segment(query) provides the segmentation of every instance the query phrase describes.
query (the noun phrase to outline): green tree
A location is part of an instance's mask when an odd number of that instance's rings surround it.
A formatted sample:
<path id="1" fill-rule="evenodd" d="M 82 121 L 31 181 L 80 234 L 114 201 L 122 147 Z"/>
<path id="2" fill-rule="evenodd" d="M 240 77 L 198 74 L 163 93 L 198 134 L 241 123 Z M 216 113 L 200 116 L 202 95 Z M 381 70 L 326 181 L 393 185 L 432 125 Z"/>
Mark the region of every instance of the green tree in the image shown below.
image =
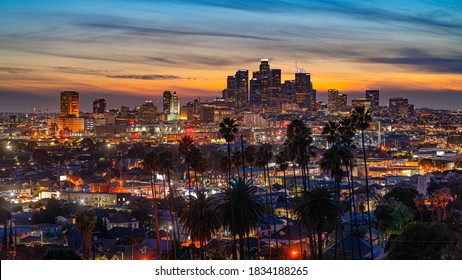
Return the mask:
<path id="1" fill-rule="evenodd" d="M 295 213 L 299 218 L 299 222 L 308 227 L 312 226 L 316 229 L 318 241 L 317 243 L 318 247 L 317 254 L 318 259 L 322 259 L 323 244 L 322 239 L 323 232 L 333 228 L 338 223 L 339 219 L 340 211 L 338 206 L 334 199 L 333 192 L 321 187 L 316 187 L 306 192 L 303 192 L 304 202 L 295 209 Z"/>
<path id="2" fill-rule="evenodd" d="M 223 119 L 223 120 L 219 125 L 219 131 L 222 137 L 223 138 L 224 138 L 227 143 L 228 161 L 228 178 L 227 182 L 230 183 L 231 181 L 231 149 L 230 144 L 235 138 L 235 134 L 239 131 L 238 124 L 237 124 L 235 119 L 232 119 L 228 117 L 228 118 Z M 237 253 L 236 248 L 237 246 L 236 241 L 235 237 L 237 236 L 233 235 L 233 259 L 237 259 Z M 234 214 L 232 214 L 232 222 L 235 223 Z M 231 209 L 233 210 L 234 205 L 231 205 Z"/>
<path id="3" fill-rule="evenodd" d="M 368 178 L 367 156 L 366 152 L 364 131 L 368 129 L 372 120 L 372 116 L 370 110 L 363 105 L 354 107 L 352 112 L 351 119 L 353 125 L 355 129 L 361 131 L 361 136 L 363 155 L 365 174 L 366 198 L 367 202 L 368 224 L 370 247 L 371 256 L 373 256 L 373 247 L 372 230 L 370 210 L 370 194 Z"/>
<path id="4" fill-rule="evenodd" d="M 152 196 L 153 213 L 154 219 L 154 224 L 156 233 L 157 249 L 157 253 L 159 257 L 161 257 L 160 238 L 159 224 L 157 206 L 157 195 L 156 180 L 157 182 L 156 176 L 161 167 L 160 155 L 151 150 L 146 156 L 144 160 L 144 168 L 149 170 Z"/>
<path id="5" fill-rule="evenodd" d="M 241 246 L 240 250 L 241 258 L 244 258 L 244 244 L 243 239 L 250 234 L 251 231 L 255 229 L 258 224 L 259 219 L 262 217 L 265 209 L 264 204 L 258 196 L 257 193 L 257 188 L 253 186 L 250 180 L 244 181 L 243 178 L 239 178 L 230 183 L 230 187 L 225 189 L 218 197 L 218 204 L 217 209 L 222 221 L 222 225 L 230 231 L 233 236 L 239 236 Z M 236 222 L 232 222 L 234 218 Z"/>
<path id="6" fill-rule="evenodd" d="M 91 210 L 82 210 L 77 213 L 76 218 L 76 223 L 77 229 L 82 233 L 82 238 L 83 258 L 87 260 L 91 258 L 92 238 L 92 232 L 95 227 L 96 222 L 95 213 Z"/>
<path id="7" fill-rule="evenodd" d="M 204 242 L 212 237 L 219 229 L 221 225 L 219 217 L 215 211 L 216 201 L 214 197 L 207 197 L 204 190 L 196 190 L 196 196 L 190 195 L 185 209 L 180 217 L 180 221 L 184 226 L 186 232 L 190 235 L 193 242 L 199 240 L 200 244 L 201 258 L 204 259 Z"/>
<path id="8" fill-rule="evenodd" d="M 423 223 L 417 222 L 419 223 L 410 224 L 403 230 L 403 235 L 391 241 L 391 247 L 388 256 L 390 259 L 403 260 L 436 260 L 441 258 L 443 250 L 449 245 L 454 244 L 455 240 L 454 234 L 448 229 L 447 225 L 442 223 L 436 224 Z"/>
<path id="9" fill-rule="evenodd" d="M 188 189 L 189 193 L 191 193 L 191 187 L 190 168 L 193 157 L 190 156 L 192 150 L 194 146 L 194 142 L 192 138 L 191 137 L 186 135 L 181 138 L 179 142 L 178 148 L 180 156 L 183 158 L 184 162 L 187 166 Z"/>

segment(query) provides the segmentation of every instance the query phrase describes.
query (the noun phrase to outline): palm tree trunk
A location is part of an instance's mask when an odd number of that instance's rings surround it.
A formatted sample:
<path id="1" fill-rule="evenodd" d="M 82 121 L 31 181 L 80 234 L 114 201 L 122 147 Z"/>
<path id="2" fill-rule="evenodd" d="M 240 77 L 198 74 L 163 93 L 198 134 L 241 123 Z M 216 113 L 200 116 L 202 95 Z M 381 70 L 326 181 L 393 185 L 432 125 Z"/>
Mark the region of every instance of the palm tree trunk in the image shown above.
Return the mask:
<path id="1" fill-rule="evenodd" d="M 236 236 L 234 232 L 236 228 L 235 224 L 234 209 L 233 203 L 231 203 L 231 208 L 233 232 L 232 231 L 233 239 L 232 252 L 233 256 L 233 260 L 237 260 L 237 245 Z M 230 142 L 227 142 L 228 154 L 228 185 L 231 181 L 231 157 Z"/>
<path id="2" fill-rule="evenodd" d="M 176 261 L 177 257 L 177 238 L 176 234 L 177 230 L 175 228 L 175 215 L 174 200 L 174 196 L 173 189 L 171 185 L 170 177 L 170 173 L 168 169 L 167 170 L 167 176 L 168 184 L 170 195 L 170 211 L 172 227 L 174 243 L 173 247 L 174 251 L 174 258 Z"/>
<path id="3" fill-rule="evenodd" d="M 265 166 L 263 166 L 264 177 L 265 193 L 265 209 L 267 216 L 267 232 L 269 240 L 269 258 L 271 261 L 272 257 L 271 234 L 271 227 L 269 211 L 268 202 L 268 190 L 266 187 L 266 183 L 267 183 L 266 179 L 266 175 Z"/>
<path id="4" fill-rule="evenodd" d="M 267 163 L 267 170 L 269 186 L 270 196 L 270 204 L 271 202 L 270 208 L 271 212 L 271 216 L 273 216 L 273 227 L 275 235 L 276 243 L 276 249 L 279 249 L 278 238 L 277 234 L 276 233 L 276 224 L 275 220 L 276 216 L 274 212 L 273 197 L 272 187 L 271 185 L 269 167 Z"/>
<path id="5" fill-rule="evenodd" d="M 367 157 L 366 154 L 365 145 L 364 132 L 365 131 L 361 130 L 362 145 L 363 153 L 363 157 L 365 170 L 366 184 L 366 198 L 367 202 L 368 220 L 368 228 L 369 232 L 370 246 L 371 260 L 375 259 L 374 258 L 373 249 L 372 226 L 371 224 L 370 203 L 369 189 L 368 178 Z"/>
<path id="6" fill-rule="evenodd" d="M 169 246 L 169 235 L 168 224 L 166 224 L 166 259 L 168 260 L 170 259 Z M 167 204 L 167 196 L 165 180 L 165 175 L 163 179 L 163 183 L 164 201 L 164 207 L 165 211 L 168 209 Z"/>
<path id="7" fill-rule="evenodd" d="M 351 186 L 352 202 L 353 208 L 354 218 L 356 230 L 357 234 L 359 234 L 359 229 L 357 217 L 357 213 L 355 199 L 354 189 L 353 166 L 351 160 L 349 163 L 350 171 L 349 176 L 350 174 Z M 362 256 L 360 244 L 360 239 L 359 235 L 357 239 L 358 253 L 358 259 L 362 259 Z"/>
<path id="8" fill-rule="evenodd" d="M 240 258 L 241 260 L 245 260 L 246 259 L 245 256 L 245 245 L 243 234 L 239 234 L 239 242 L 240 246 L 239 250 L 240 254 Z"/>
<path id="9" fill-rule="evenodd" d="M 353 220 L 352 201 L 352 197 L 351 182 L 349 174 L 347 176 L 348 187 L 349 203 L 350 222 L 350 230 L 351 248 L 351 259 L 354 260 L 354 248 L 353 229 Z M 347 172 L 348 174 L 348 165 L 346 165 Z"/>
<path id="10" fill-rule="evenodd" d="M 286 178 L 286 170 L 283 170 L 283 181 L 285 197 L 285 210 L 286 214 L 287 232 L 287 236 L 289 236 L 288 240 L 288 244 L 289 250 L 290 251 L 291 244 L 290 237 L 290 231 L 289 217 L 288 204 L 287 187 Z"/>
<path id="11" fill-rule="evenodd" d="M 242 169 L 244 181 L 246 181 L 245 166 L 245 156 L 244 149 L 243 136 L 241 133 L 240 137 L 241 141 L 241 147 L 242 163 Z"/>
<path id="12" fill-rule="evenodd" d="M 323 251 L 322 244 L 322 232 L 324 231 L 320 230 L 317 230 L 318 240 L 318 252 L 317 256 L 319 260 L 322 260 L 322 255 Z"/>
<path id="13" fill-rule="evenodd" d="M 158 218 L 157 205 L 156 192 L 154 186 L 153 177 L 153 173 L 151 168 L 150 170 L 151 182 L 151 186 L 153 205 L 154 213 L 155 225 L 156 235 L 157 249 L 157 253 L 159 257 L 159 259 L 163 259 L 162 258 L 161 254 L 160 241 L 159 225 Z"/>
<path id="14" fill-rule="evenodd" d="M 337 260 L 338 250 L 339 243 L 338 240 L 338 235 L 339 225 L 338 220 L 335 225 L 335 240 L 334 255 L 334 259 Z M 336 191 L 336 197 L 337 207 L 340 207 L 340 201 L 339 197 L 340 197 L 339 185 L 337 180 L 335 181 Z"/>
<path id="15" fill-rule="evenodd" d="M 293 170 L 294 186 L 295 190 L 296 202 L 298 203 L 299 198 L 298 196 L 298 192 L 296 184 L 296 172 L 295 161 L 292 162 L 293 166 Z M 298 223 L 299 240 L 300 250 L 300 254 L 302 254 L 303 250 L 302 240 L 301 231 L 301 225 L 299 221 Z"/>

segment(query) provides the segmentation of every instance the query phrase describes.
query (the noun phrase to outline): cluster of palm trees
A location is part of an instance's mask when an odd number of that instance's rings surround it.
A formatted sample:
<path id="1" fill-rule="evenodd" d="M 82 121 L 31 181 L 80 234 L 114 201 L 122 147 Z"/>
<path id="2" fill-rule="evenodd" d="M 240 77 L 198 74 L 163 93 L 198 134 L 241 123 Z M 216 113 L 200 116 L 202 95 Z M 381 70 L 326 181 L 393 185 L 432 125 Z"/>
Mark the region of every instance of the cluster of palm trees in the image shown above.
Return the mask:
<path id="1" fill-rule="evenodd" d="M 354 150 L 357 146 L 353 139 L 357 132 L 361 133 L 366 179 L 366 199 L 371 256 L 373 256 L 371 221 L 370 216 L 366 153 L 364 142 L 364 131 L 368 128 L 371 121 L 370 111 L 363 107 L 355 107 L 350 118 L 345 118 L 338 122 L 327 122 L 323 131 L 329 146 L 321 158 L 320 165 L 323 171 L 329 173 L 335 184 L 335 189 L 329 189 L 311 186 L 309 164 L 316 155 L 310 128 L 301 120 L 294 118 L 287 127 L 286 140 L 282 148 L 275 157 L 276 164 L 283 173 L 285 197 L 286 224 L 290 231 L 289 213 L 286 174 L 292 164 L 294 188 L 298 192 L 296 170 L 298 166 L 302 181 L 300 193 L 295 194 L 294 214 L 298 219 L 299 233 L 302 226 L 306 227 L 309 234 L 310 254 L 312 258 L 322 259 L 322 250 L 326 243 L 323 239 L 323 233 L 335 227 L 335 258 L 337 258 L 337 244 L 339 239 L 343 241 L 342 226 L 340 222 L 342 197 L 341 182 L 346 176 L 348 184 L 351 231 L 353 236 L 353 223 L 359 233 L 359 228 L 356 216 L 356 207 L 352 172 L 354 160 Z M 237 259 L 237 238 L 239 238 L 240 258 L 246 258 L 244 239 L 253 231 L 258 229 L 258 223 L 266 212 L 270 218 L 274 214 L 272 189 L 270 179 L 269 164 L 273 158 L 273 147 L 265 142 L 257 147 L 248 144 L 245 149 L 241 138 L 241 147 L 232 151 L 231 144 L 239 130 L 236 120 L 227 117 L 220 124 L 220 133 L 227 143 L 227 156 L 221 160 L 222 170 L 226 171 L 229 184 L 217 197 L 207 197 L 202 190 L 196 188 L 196 196 L 190 196 L 187 208 L 180 219 L 185 228 L 192 237 L 200 242 L 202 251 L 203 242 L 219 230 L 219 225 L 230 231 L 233 238 L 233 258 Z M 254 186 L 253 166 L 263 169 L 266 198 L 263 203 L 256 195 L 257 190 Z M 194 147 L 192 139 L 183 138 L 180 147 L 187 163 L 188 147 Z M 268 234 L 270 238 L 276 226 L 267 219 Z M 250 180 L 246 180 L 246 163 L 250 168 Z M 238 177 L 233 179 L 232 175 L 233 167 L 237 170 Z M 212 208 L 220 217 L 211 216 Z M 300 252 L 305 251 L 300 240 Z M 242 179 L 239 170 L 242 165 Z M 352 258 L 356 257 L 352 249 Z M 276 239 L 276 247 L 280 243 Z M 271 259 L 271 246 L 269 246 L 270 254 Z"/>

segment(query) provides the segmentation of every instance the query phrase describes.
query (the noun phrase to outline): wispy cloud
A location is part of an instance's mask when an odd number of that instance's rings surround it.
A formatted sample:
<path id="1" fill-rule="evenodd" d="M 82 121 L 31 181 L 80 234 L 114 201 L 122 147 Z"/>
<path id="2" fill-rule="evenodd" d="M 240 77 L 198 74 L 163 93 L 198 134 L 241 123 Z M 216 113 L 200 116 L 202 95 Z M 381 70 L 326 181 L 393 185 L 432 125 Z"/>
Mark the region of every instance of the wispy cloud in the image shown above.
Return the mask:
<path id="1" fill-rule="evenodd" d="M 259 36 L 250 35 L 234 33 L 229 33 L 209 31 L 196 31 L 180 30 L 160 28 L 153 28 L 140 26 L 113 24 L 106 23 L 86 22 L 81 23 L 76 23 L 76 25 L 81 27 L 88 28 L 93 28 L 125 32 L 129 34 L 141 35 L 158 36 L 166 37 L 167 36 L 198 36 L 221 37 L 261 40 L 270 40 L 270 38 Z"/>
<path id="2" fill-rule="evenodd" d="M 148 75 L 135 75 L 131 74 L 129 75 L 106 75 L 105 77 L 109 78 L 122 79 L 129 79 L 148 80 L 166 80 L 181 79 L 181 77 L 174 75 L 160 75 L 156 74 Z"/>
<path id="3" fill-rule="evenodd" d="M 361 60 L 366 62 L 399 65 L 406 65 L 418 71 L 462 74 L 462 53 L 459 53 L 453 56 L 444 56 L 434 55 L 428 52 L 418 49 L 404 49 L 399 51 L 399 55 L 392 57 L 370 57 Z"/>
<path id="4" fill-rule="evenodd" d="M 19 74 L 28 72 L 32 71 L 32 69 L 24 68 L 6 67 L 0 67 L 0 72 L 5 72 L 11 74 Z"/>

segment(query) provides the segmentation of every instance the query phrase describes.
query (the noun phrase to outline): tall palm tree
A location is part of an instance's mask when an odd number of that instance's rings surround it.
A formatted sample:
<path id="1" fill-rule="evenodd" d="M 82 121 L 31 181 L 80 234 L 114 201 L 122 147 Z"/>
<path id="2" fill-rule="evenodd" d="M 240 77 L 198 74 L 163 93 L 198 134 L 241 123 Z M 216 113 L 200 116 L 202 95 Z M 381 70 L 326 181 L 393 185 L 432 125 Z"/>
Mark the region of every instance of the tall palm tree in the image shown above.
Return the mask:
<path id="1" fill-rule="evenodd" d="M 174 252 L 174 259 L 177 259 L 177 242 L 178 240 L 176 234 L 178 230 L 175 225 L 176 215 L 175 207 L 174 202 L 174 192 L 171 184 L 170 171 L 173 167 L 173 156 L 171 152 L 167 150 L 163 150 L 165 151 L 160 152 L 159 156 L 160 160 L 160 165 L 163 172 L 166 176 L 166 180 L 168 185 L 170 205 L 170 212 L 173 235 L 174 244 L 173 248 Z"/>
<path id="2" fill-rule="evenodd" d="M 361 132 L 362 147 L 365 172 L 366 198 L 367 202 L 368 222 L 369 237 L 370 243 L 370 247 L 371 259 L 374 259 L 373 248 L 372 230 L 370 208 L 370 199 L 369 190 L 368 175 L 367 158 L 365 146 L 365 140 L 364 131 L 368 129 L 372 120 L 371 111 L 364 106 L 355 106 L 352 112 L 351 119 L 354 127 Z"/>
<path id="3" fill-rule="evenodd" d="M 237 124 L 235 119 L 232 119 L 228 117 L 229 118 L 224 118 L 223 121 L 219 124 L 220 128 L 219 131 L 221 135 L 225 140 L 227 142 L 228 160 L 228 178 L 227 182 L 230 183 L 231 181 L 231 150 L 230 143 L 235 140 L 235 135 L 238 131 L 238 124 Z M 236 241 L 236 237 L 237 236 L 233 235 L 233 259 L 237 259 L 237 253 L 236 249 L 237 245 Z M 232 223 L 236 223 L 233 212 L 234 212 L 234 207 L 235 206 L 231 205 L 232 213 Z"/>
<path id="4" fill-rule="evenodd" d="M 183 158 L 184 161 L 187 166 L 188 186 L 188 192 L 191 193 L 191 180 L 190 175 L 191 157 L 188 156 L 190 155 L 193 145 L 194 147 L 194 142 L 192 138 L 186 135 L 181 138 L 179 142 L 178 149 L 180 154 Z"/>
<path id="5" fill-rule="evenodd" d="M 250 180 L 244 181 L 244 178 L 238 178 L 230 183 L 230 187 L 225 189 L 218 197 L 218 202 L 217 211 L 221 217 L 222 223 L 231 233 L 234 236 L 238 235 L 240 240 L 240 253 L 242 259 L 245 256 L 244 251 L 244 237 L 248 236 L 255 228 L 263 214 L 265 209 L 264 204 L 257 194 L 257 188 L 253 186 Z M 236 222 L 232 222 L 234 218 Z"/>
<path id="6" fill-rule="evenodd" d="M 204 190 L 196 190 L 196 196 L 190 195 L 185 209 L 181 215 L 180 220 L 189 235 L 191 235 L 191 240 L 193 241 L 199 240 L 200 244 L 201 258 L 204 259 L 204 242 L 212 237 L 219 229 L 221 225 L 219 217 L 216 211 L 216 199 L 213 197 L 207 197 Z"/>
<path id="7" fill-rule="evenodd" d="M 269 202 L 270 204 L 268 208 L 268 213 L 269 219 L 272 219 L 273 223 L 273 229 L 275 233 L 276 229 L 276 223 L 274 215 L 273 195 L 271 182 L 270 178 L 269 167 L 269 163 L 273 156 L 272 147 L 273 146 L 267 143 L 264 143 L 258 147 L 257 154 L 257 158 L 256 162 L 257 166 L 262 167 L 264 172 L 265 184 L 268 183 L 268 188 L 270 196 Z M 277 235 L 275 235 L 276 241 L 276 247 L 279 248 L 278 239 Z M 271 243 L 271 234 L 272 236 L 271 230 L 269 230 L 268 233 Z M 265 202 L 268 202 L 267 198 Z M 268 226 L 271 228 L 271 225 Z"/>
<path id="8" fill-rule="evenodd" d="M 317 255 L 318 259 L 322 259 L 322 236 L 325 231 L 332 228 L 338 223 L 339 215 L 339 208 L 334 199 L 332 192 L 321 187 L 316 187 L 304 193 L 303 194 L 305 198 L 303 204 L 296 208 L 295 212 L 298 216 L 300 222 L 308 227 L 312 226 L 316 229 L 318 241 L 318 249 Z"/>
<path id="9" fill-rule="evenodd" d="M 93 210 L 86 210 L 86 209 L 78 212 L 76 216 L 76 223 L 77 229 L 81 232 L 82 236 L 83 257 L 87 260 L 91 258 L 92 236 L 92 232 L 95 227 L 96 223 L 96 218 Z"/>
<path id="10" fill-rule="evenodd" d="M 156 171 L 160 170 L 160 161 L 159 154 L 152 151 L 146 155 L 144 162 L 144 168 L 148 169 L 150 173 L 150 180 L 152 195 L 152 199 L 154 215 L 154 222 L 156 234 L 157 249 L 157 253 L 160 259 L 161 257 L 160 237 L 159 226 L 158 214 L 157 203 L 157 190 L 155 184 L 157 180 L 156 175 Z"/>
<path id="11" fill-rule="evenodd" d="M 336 194 L 336 199 L 337 205 L 340 210 L 340 197 L 341 199 L 340 185 L 343 178 L 343 171 L 342 166 L 346 164 L 344 163 L 349 161 L 352 156 L 347 149 L 342 146 L 341 143 L 337 142 L 327 149 L 322 158 L 320 162 L 320 166 L 323 171 L 330 173 L 330 177 L 334 180 L 335 184 Z M 340 227 L 340 237 L 343 243 L 343 232 L 341 228 L 341 225 L 337 224 L 335 228 L 335 243 L 336 241 L 335 250 L 335 258 L 337 258 L 338 229 Z M 343 250 L 344 252 L 344 246 L 342 246 Z"/>
<path id="12" fill-rule="evenodd" d="M 231 175 L 231 150 L 230 143 L 234 141 L 235 137 L 235 134 L 239 131 L 238 127 L 239 125 L 237 124 L 235 119 L 232 119 L 228 117 L 228 118 L 223 119 L 223 121 L 219 124 L 220 128 L 219 131 L 221 135 L 225 140 L 227 143 L 228 152 L 228 156 L 229 174 L 228 181 L 230 181 Z"/>
<path id="13" fill-rule="evenodd" d="M 286 172 L 289 166 L 287 157 L 287 153 L 286 149 L 282 149 L 276 156 L 276 165 L 277 163 L 279 169 L 283 172 L 283 180 L 284 192 L 285 204 L 286 220 L 288 232 L 288 236 L 290 236 L 289 212 L 288 201 L 287 185 L 286 180 Z M 288 240 L 289 251 L 290 250 L 291 244 L 290 237 Z"/>
<path id="14" fill-rule="evenodd" d="M 355 199 L 353 173 L 352 175 L 353 167 L 353 161 L 354 159 L 353 152 L 357 147 L 357 146 L 354 140 L 355 132 L 355 128 L 352 122 L 351 118 L 344 118 L 340 120 L 338 130 L 340 132 L 340 136 L 337 140 L 345 151 L 350 157 L 344 159 L 344 165 L 346 169 L 348 175 L 347 179 L 349 188 L 349 198 L 350 220 L 350 235 L 353 236 L 353 223 L 356 229 L 356 233 L 359 233 L 359 229 L 357 215 Z M 360 259 L 362 255 L 361 252 L 360 240 L 361 239 L 357 238 L 358 255 Z M 354 250 L 352 249 L 352 259 L 354 259 Z M 351 239 L 353 249 L 354 247 L 353 239 Z"/>
<path id="15" fill-rule="evenodd" d="M 285 144 L 288 150 L 289 157 L 293 162 L 295 169 L 295 161 L 300 167 L 302 177 L 303 187 L 305 193 L 310 187 L 309 170 L 308 165 L 312 157 L 316 155 L 314 151 L 313 139 L 311 135 L 311 130 L 302 120 L 298 119 L 293 119 L 287 127 L 286 135 L 287 137 Z M 313 232 L 313 228 L 308 228 L 310 244 L 310 250 L 312 253 L 312 255 L 316 254 L 316 250 L 313 246 L 314 242 L 311 232 Z M 298 231 L 301 231 L 300 227 Z"/>

